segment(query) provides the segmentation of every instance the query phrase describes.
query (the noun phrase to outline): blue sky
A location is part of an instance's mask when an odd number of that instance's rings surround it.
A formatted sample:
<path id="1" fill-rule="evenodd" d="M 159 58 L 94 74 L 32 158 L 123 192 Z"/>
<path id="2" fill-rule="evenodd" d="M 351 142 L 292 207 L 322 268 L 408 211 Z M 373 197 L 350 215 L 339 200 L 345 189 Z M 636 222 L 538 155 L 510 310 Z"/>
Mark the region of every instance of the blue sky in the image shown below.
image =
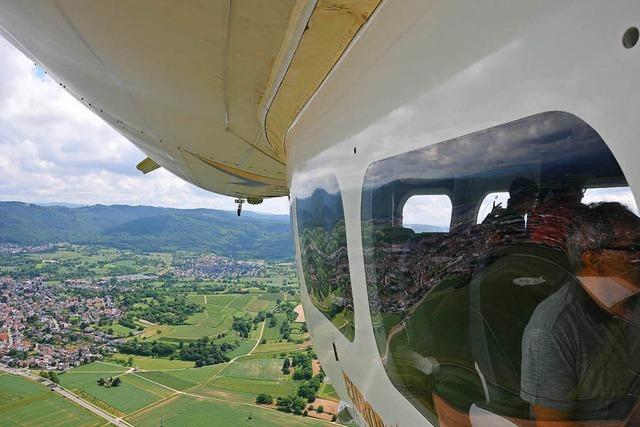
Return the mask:
<path id="1" fill-rule="evenodd" d="M 232 198 L 207 192 L 185 182 L 162 169 L 144 176 L 134 168 L 145 155 L 51 80 L 41 68 L 37 67 L 10 44 L 0 37 L 0 135 L 0 200 L 12 200 L 28 202 L 61 202 L 79 204 L 139 204 L 185 208 L 236 209 Z M 262 205 L 244 207 L 250 210 L 266 213 L 288 214 L 289 205 L 287 198 L 278 198 L 265 201 Z"/>

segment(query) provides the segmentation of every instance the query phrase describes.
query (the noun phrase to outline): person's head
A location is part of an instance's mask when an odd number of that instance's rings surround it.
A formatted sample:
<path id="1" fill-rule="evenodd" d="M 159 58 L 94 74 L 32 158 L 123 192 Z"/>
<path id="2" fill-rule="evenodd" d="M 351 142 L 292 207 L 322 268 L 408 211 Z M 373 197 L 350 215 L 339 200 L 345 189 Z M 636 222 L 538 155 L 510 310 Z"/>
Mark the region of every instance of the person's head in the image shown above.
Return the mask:
<path id="1" fill-rule="evenodd" d="M 523 177 L 519 177 L 512 182 L 509 188 L 509 194 L 508 209 L 519 214 L 523 215 L 532 207 L 536 200 L 538 195 L 538 187 L 534 181 L 528 178 Z"/>
<path id="2" fill-rule="evenodd" d="M 625 271 L 634 266 L 635 256 L 640 248 L 640 218 L 634 214 L 627 208 L 619 203 L 611 202 L 606 202 L 592 205 L 587 213 L 575 218 L 575 222 L 570 227 L 567 244 L 567 251 L 573 267 L 578 272 L 585 268 L 602 273 L 611 272 L 613 268 L 623 263 Z"/>
<path id="3" fill-rule="evenodd" d="M 568 185 L 564 187 L 554 189 L 553 200 L 558 203 L 575 204 L 580 204 L 584 196 L 584 189 L 579 185 L 575 184 L 573 185 Z"/>
<path id="4" fill-rule="evenodd" d="M 577 179 L 571 179 L 569 178 L 560 182 L 553 182 L 543 188 L 540 193 L 541 199 L 543 203 L 559 204 L 560 205 L 571 206 L 580 205 L 584 195 L 584 188 L 582 182 Z"/>
<path id="5" fill-rule="evenodd" d="M 571 263 L 583 286 L 587 291 L 601 306 L 610 311 L 615 304 L 640 291 L 640 219 L 622 204 L 609 202 L 592 205 L 587 213 L 576 218 L 569 231 L 567 246 L 567 252 Z"/>

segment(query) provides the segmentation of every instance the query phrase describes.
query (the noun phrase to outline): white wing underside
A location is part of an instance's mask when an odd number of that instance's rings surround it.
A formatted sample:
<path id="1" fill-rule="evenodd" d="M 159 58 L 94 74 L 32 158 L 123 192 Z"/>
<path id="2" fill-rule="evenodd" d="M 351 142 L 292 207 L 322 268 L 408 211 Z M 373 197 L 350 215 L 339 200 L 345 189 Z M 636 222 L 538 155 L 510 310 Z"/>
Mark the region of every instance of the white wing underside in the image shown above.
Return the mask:
<path id="1" fill-rule="evenodd" d="M 288 195 L 285 142 L 286 132 L 297 115 L 378 4 L 380 0 L 353 0 L 337 3 L 332 0 L 217 0 L 195 1 L 153 0 L 94 1 L 88 0 L 50 0 L 28 1 L 0 0 L 0 32 L 64 88 L 149 156 L 138 168 L 146 173 L 160 166 L 206 190 L 231 196 L 258 198 Z"/>

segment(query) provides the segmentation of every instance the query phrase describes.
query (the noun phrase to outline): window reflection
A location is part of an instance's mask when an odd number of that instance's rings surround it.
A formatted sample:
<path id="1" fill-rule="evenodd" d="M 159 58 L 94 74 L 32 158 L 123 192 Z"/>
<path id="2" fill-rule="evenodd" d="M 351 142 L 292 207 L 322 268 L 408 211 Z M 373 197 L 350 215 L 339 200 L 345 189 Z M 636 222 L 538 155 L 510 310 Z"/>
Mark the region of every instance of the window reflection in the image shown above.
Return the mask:
<path id="1" fill-rule="evenodd" d="M 348 340 L 353 341 L 355 332 L 354 324 L 353 301 L 350 279 L 343 206 L 341 195 L 335 175 L 326 175 L 318 178 L 304 180 L 304 187 L 298 190 L 295 202 L 296 214 L 302 266 L 307 290 L 311 301 L 336 327 Z"/>
<path id="2" fill-rule="evenodd" d="M 541 114 L 374 163 L 367 171 L 362 199 L 362 233 L 371 313 L 380 357 L 392 382 L 433 424 L 467 426 L 477 416 L 503 418 L 517 425 L 543 425 L 550 421 L 556 426 L 601 425 L 637 425 L 630 422 L 640 391 L 640 332 L 640 304 L 636 305 L 640 289 L 640 224 L 636 204 L 616 160 L 597 133 L 581 120 L 567 113 L 555 112 Z M 416 232 L 407 228 L 397 207 L 412 194 L 447 194 L 452 204 L 450 233 Z"/>
<path id="3" fill-rule="evenodd" d="M 635 199 L 631 190 L 629 187 L 612 187 L 608 188 L 587 188 L 584 194 L 583 203 L 588 204 L 607 201 L 608 202 L 618 202 L 626 207 L 637 215 L 639 214 L 638 208 L 636 204 Z"/>
<path id="4" fill-rule="evenodd" d="M 509 192 L 494 192 L 489 194 L 485 197 L 481 203 L 478 213 L 476 224 L 482 223 L 487 217 L 490 213 L 496 211 L 496 209 L 502 209 L 507 206 L 509 196 Z"/>
<path id="5" fill-rule="evenodd" d="M 404 204 L 402 211 L 402 227 L 412 229 L 415 233 L 430 232 L 445 233 L 449 231 L 451 219 L 452 207 L 450 198 L 446 195 L 419 195 L 411 196 Z"/>

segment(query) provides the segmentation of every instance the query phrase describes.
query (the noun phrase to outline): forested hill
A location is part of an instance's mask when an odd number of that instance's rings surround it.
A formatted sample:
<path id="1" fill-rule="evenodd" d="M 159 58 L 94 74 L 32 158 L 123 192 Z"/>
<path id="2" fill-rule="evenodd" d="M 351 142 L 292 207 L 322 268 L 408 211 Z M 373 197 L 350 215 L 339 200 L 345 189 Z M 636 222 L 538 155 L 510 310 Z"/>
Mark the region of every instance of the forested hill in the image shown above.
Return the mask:
<path id="1" fill-rule="evenodd" d="M 270 259 L 275 260 L 292 260 L 294 251 L 289 216 L 263 215 L 247 212 L 238 217 L 235 212 L 204 209 L 176 209 L 141 206 L 114 205 L 110 206 L 98 205 L 82 207 L 46 206 L 16 202 L 0 202 L 0 242 L 30 245 L 52 242 L 66 242 L 101 245 L 147 251 L 193 250 L 202 249 L 230 257 Z"/>

